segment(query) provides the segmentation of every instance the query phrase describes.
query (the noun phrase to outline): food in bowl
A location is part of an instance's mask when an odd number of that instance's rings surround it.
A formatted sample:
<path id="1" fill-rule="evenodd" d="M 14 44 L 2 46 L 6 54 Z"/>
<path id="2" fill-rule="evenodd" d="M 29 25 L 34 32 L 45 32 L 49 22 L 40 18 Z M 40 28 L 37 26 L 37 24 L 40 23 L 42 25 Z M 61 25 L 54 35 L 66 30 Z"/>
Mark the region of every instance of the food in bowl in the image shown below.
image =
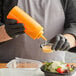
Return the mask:
<path id="1" fill-rule="evenodd" d="M 74 73 L 75 69 L 76 68 L 72 65 L 69 65 L 69 64 L 57 61 L 52 61 L 54 62 L 46 62 L 41 68 L 41 69 L 45 74 L 45 76 L 57 76 L 55 75 L 60 76 L 70 76 Z"/>

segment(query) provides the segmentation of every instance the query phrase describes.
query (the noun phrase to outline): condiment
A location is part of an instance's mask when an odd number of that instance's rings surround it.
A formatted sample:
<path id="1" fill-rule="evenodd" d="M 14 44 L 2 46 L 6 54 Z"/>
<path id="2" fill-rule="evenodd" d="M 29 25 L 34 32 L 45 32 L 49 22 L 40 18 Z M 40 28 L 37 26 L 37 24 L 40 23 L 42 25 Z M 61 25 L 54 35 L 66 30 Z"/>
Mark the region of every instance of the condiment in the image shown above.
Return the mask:
<path id="1" fill-rule="evenodd" d="M 25 31 L 24 32 L 33 39 L 37 39 L 41 38 L 45 40 L 47 40 L 43 35 L 43 27 L 38 23 L 30 16 L 25 12 L 17 6 L 16 6 L 13 8 L 12 9 L 8 14 L 7 18 L 10 19 L 14 19 L 18 21 L 18 23 L 23 23 L 24 25 Z"/>

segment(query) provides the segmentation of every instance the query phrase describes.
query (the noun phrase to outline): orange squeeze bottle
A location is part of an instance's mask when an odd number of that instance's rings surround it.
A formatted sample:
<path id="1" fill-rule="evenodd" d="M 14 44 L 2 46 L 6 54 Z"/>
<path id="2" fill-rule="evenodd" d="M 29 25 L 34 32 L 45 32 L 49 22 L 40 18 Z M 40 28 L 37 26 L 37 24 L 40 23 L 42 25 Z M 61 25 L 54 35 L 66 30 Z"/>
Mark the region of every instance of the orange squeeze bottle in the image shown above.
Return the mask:
<path id="1" fill-rule="evenodd" d="M 18 23 L 23 23 L 24 24 L 24 28 L 25 28 L 24 32 L 33 39 L 37 39 L 42 38 L 45 40 L 47 39 L 43 36 L 43 27 L 38 23 L 30 16 L 25 12 L 17 6 L 16 6 L 14 7 L 13 7 L 11 11 L 8 13 L 7 18 L 10 19 L 14 19 L 18 21 Z"/>

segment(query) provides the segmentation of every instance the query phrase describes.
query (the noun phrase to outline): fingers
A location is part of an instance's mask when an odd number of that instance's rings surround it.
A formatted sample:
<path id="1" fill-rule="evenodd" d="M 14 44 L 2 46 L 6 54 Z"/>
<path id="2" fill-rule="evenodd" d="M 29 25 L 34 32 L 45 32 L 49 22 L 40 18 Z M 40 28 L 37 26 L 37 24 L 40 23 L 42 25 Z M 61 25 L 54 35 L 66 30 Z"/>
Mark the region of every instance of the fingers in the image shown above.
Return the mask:
<path id="1" fill-rule="evenodd" d="M 58 35 L 53 39 L 55 39 L 53 43 L 54 45 L 52 47 L 53 50 L 63 50 L 61 51 L 65 50 L 69 50 L 70 46 L 69 42 L 67 40 L 63 35 L 60 34 Z"/>
<path id="2" fill-rule="evenodd" d="M 69 50 L 70 48 L 69 41 L 68 43 L 67 39 L 62 47 L 62 50 Z"/>
<path id="3" fill-rule="evenodd" d="M 19 23 L 20 24 L 8 25 L 6 28 L 9 33 L 13 32 L 14 33 L 23 32 L 25 29 L 23 24 Z"/>
<path id="4" fill-rule="evenodd" d="M 63 46 L 65 42 L 65 38 L 64 37 L 60 35 L 60 40 L 59 40 L 57 45 L 55 49 L 58 50 L 62 49 L 62 45 Z"/>
<path id="5" fill-rule="evenodd" d="M 21 23 L 17 23 L 19 24 L 7 25 L 5 26 L 9 29 L 25 29 L 23 24 Z"/>
<path id="6" fill-rule="evenodd" d="M 7 32 L 9 36 L 14 38 L 15 37 L 17 36 L 15 35 L 19 35 L 24 33 L 24 30 L 20 29 L 15 29 L 17 30 L 13 29 L 11 32 L 11 28 L 10 30 L 9 28 Z"/>
<path id="7" fill-rule="evenodd" d="M 6 19 L 5 24 L 9 25 L 14 24 L 18 23 L 17 22 L 17 20 L 11 19 Z"/>
<path id="8" fill-rule="evenodd" d="M 19 35 L 24 33 L 24 31 L 20 31 L 22 32 L 16 32 L 15 35 Z"/>
<path id="9" fill-rule="evenodd" d="M 56 50 L 56 45 L 57 47 L 59 40 L 60 42 L 60 38 L 61 37 L 57 36 L 55 38 L 54 37 L 52 41 L 55 41 L 53 43 L 54 45 L 52 47 L 53 50 Z"/>
<path id="10" fill-rule="evenodd" d="M 19 24 L 15 23 L 17 24 L 5 25 L 5 27 L 6 31 L 9 36 L 14 38 L 17 34 L 18 35 L 23 34 L 25 29 L 23 24 L 21 23 L 17 23 Z"/>

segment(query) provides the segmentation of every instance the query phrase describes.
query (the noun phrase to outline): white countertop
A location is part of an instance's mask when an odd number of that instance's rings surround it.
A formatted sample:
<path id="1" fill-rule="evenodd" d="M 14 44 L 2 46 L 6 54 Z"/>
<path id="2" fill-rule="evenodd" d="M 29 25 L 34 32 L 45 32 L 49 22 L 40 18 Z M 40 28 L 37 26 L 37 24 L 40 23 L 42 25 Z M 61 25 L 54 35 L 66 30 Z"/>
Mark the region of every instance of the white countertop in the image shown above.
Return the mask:
<path id="1" fill-rule="evenodd" d="M 19 69 L 9 69 L 5 68 L 7 69 L 0 69 L 0 76 L 44 76 L 44 74 L 40 69 L 31 71 L 27 70 Z M 76 76 L 76 72 L 75 74 L 72 76 Z M 32 70 L 32 69 L 31 68 L 31 70 Z"/>

